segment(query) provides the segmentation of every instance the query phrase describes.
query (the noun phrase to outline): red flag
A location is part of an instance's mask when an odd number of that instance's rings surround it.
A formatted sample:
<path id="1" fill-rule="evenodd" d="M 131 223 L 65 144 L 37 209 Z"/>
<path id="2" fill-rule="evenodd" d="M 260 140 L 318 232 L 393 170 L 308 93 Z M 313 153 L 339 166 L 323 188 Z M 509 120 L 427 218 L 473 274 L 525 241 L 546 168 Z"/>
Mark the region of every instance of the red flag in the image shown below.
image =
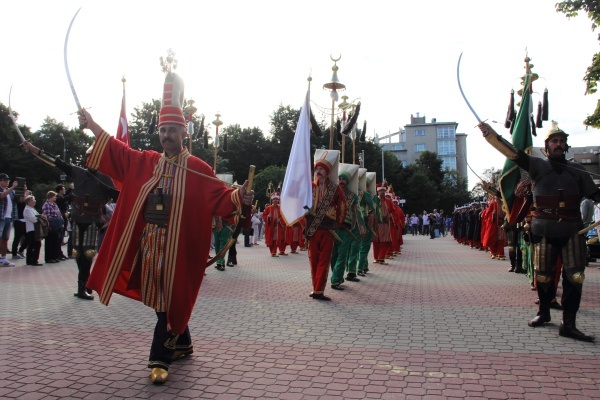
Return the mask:
<path id="1" fill-rule="evenodd" d="M 121 141 L 130 146 L 130 136 L 129 134 L 126 114 L 126 106 L 125 83 L 125 78 L 123 78 L 123 91 L 122 104 L 119 121 L 116 138 Z"/>

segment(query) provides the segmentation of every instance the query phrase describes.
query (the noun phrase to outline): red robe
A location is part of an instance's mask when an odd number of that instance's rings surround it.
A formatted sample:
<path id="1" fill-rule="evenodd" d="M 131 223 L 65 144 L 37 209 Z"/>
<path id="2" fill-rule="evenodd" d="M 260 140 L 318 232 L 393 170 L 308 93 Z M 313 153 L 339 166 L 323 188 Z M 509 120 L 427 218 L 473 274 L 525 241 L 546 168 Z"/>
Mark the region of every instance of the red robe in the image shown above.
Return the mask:
<path id="1" fill-rule="evenodd" d="M 193 156 L 185 148 L 172 159 L 178 165 L 214 178 L 203 177 L 179 167 L 175 168 L 170 214 L 164 246 L 165 258 L 163 277 L 168 329 L 175 334 L 183 333 L 189 321 L 204 275 L 211 239 L 211 222 L 213 215 L 228 216 L 237 211 L 241 212 L 242 201 L 239 191 L 229 188 L 214 175 L 210 166 L 198 158 Z M 166 160 L 165 155 L 154 151 L 138 151 L 130 148 L 103 131 L 97 138 L 87 165 L 123 183 L 117 206 L 95 262 L 87 286 L 98 292 L 102 303 L 108 305 L 113 292 L 141 301 L 141 265 L 133 266 L 146 222 L 143 217 L 144 206 L 148 195 L 155 187 L 161 176 Z"/>
<path id="2" fill-rule="evenodd" d="M 305 218 L 300 218 L 296 223 L 291 226 L 286 226 L 286 239 L 285 241 L 288 246 L 289 244 L 293 252 L 298 246 L 301 248 L 305 248 L 305 241 L 303 233 L 304 228 L 306 223 Z"/>
<path id="3" fill-rule="evenodd" d="M 272 205 L 267 206 L 263 212 L 263 217 L 265 233 L 265 243 L 270 249 L 279 248 L 282 252 L 285 248 L 286 227 L 281 212 L 280 205 L 270 204 Z"/>

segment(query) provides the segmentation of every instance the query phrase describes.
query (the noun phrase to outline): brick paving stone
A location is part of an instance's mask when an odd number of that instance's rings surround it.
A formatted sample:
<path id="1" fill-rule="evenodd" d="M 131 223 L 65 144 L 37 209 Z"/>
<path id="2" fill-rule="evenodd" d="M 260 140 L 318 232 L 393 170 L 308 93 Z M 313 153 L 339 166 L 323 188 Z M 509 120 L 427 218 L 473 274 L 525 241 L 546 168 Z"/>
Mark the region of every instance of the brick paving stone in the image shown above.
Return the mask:
<path id="1" fill-rule="evenodd" d="M 534 297 L 524 276 L 506 273 L 507 264 L 455 243 L 450 237 L 436 239 L 433 248 L 427 237 L 405 237 L 404 253 L 385 266 L 377 266 L 358 284 L 347 283 L 345 292 L 325 291 L 333 300 L 327 304 L 309 299 L 310 279 L 306 254 L 273 260 L 262 246 L 238 249 L 240 265 L 223 273 L 209 268 L 190 323 L 196 353 L 172 365 L 170 381 L 161 386 L 150 385 L 145 365 L 155 319 L 152 311 L 139 303 L 114 295 L 108 308 L 95 302 L 82 302 L 72 296 L 76 270 L 73 260 L 32 271 L 17 260 L 16 268 L 0 269 L 0 372 L 1 398 L 185 398 L 282 398 L 287 399 L 364 398 L 567 398 L 600 398 L 600 347 L 593 343 L 581 343 L 556 335 L 561 314 L 553 310 L 551 325 L 533 330 L 525 323 L 535 315 Z M 584 332 L 600 334 L 600 268 L 588 268 L 577 326 Z"/>

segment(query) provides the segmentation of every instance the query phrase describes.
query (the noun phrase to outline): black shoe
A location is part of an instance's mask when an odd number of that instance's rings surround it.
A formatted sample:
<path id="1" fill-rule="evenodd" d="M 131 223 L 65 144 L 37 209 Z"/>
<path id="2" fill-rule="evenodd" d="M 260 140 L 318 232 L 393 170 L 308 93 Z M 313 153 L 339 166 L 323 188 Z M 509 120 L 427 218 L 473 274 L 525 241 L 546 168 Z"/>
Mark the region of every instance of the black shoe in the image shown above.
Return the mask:
<path id="1" fill-rule="evenodd" d="M 85 300 L 93 300 L 94 298 L 93 296 L 89 294 L 88 294 L 85 290 L 80 292 L 74 293 L 74 296 Z"/>
<path id="2" fill-rule="evenodd" d="M 507 271 L 510 272 L 515 272 L 515 268 L 513 267 L 512 267 Z"/>
<path id="3" fill-rule="evenodd" d="M 57 263 L 60 261 L 56 260 L 47 260 L 46 263 Z"/>
<path id="4" fill-rule="evenodd" d="M 44 264 L 38 263 L 27 263 L 27 265 L 34 266 L 41 266 Z"/>
<path id="5" fill-rule="evenodd" d="M 231 261 L 229 261 L 225 264 L 229 267 L 234 267 L 234 263 Z"/>
<path id="6" fill-rule="evenodd" d="M 57 259 L 60 261 L 68 260 L 69 259 L 65 256 L 61 256 Z"/>
<path id="7" fill-rule="evenodd" d="M 349 274 L 346 278 L 347 281 L 358 282 L 360 282 L 360 279 L 356 278 L 356 276 L 352 276 Z"/>
<path id="8" fill-rule="evenodd" d="M 343 286 L 342 288 L 339 284 L 335 285 L 331 285 L 331 288 L 335 290 L 344 290 Z"/>
<path id="9" fill-rule="evenodd" d="M 329 301 L 331 300 L 331 298 L 322 294 L 313 294 L 312 298 L 316 300 Z"/>
<path id="10" fill-rule="evenodd" d="M 557 302 L 559 301 L 551 301 L 550 304 L 550 308 L 552 309 L 559 310 L 563 310 L 563 308 L 560 303 Z"/>
<path id="11" fill-rule="evenodd" d="M 530 321 L 529 320 L 528 325 L 531 327 L 537 327 L 541 326 L 545 323 L 551 321 L 551 318 L 549 314 L 547 315 L 539 315 L 534 318 Z"/>
<path id="12" fill-rule="evenodd" d="M 217 269 L 221 271 L 225 271 L 225 266 L 221 264 L 218 264 L 214 267 Z"/>
<path id="13" fill-rule="evenodd" d="M 357 275 L 365 277 L 363 276 L 367 276 L 366 275 L 363 271 L 359 271 L 358 270 Z"/>
<path id="14" fill-rule="evenodd" d="M 574 326 L 568 326 L 561 322 L 559 329 L 559 335 L 564 337 L 568 337 L 576 340 L 588 342 L 593 342 L 595 339 L 595 337 L 586 335 L 580 331 Z"/>

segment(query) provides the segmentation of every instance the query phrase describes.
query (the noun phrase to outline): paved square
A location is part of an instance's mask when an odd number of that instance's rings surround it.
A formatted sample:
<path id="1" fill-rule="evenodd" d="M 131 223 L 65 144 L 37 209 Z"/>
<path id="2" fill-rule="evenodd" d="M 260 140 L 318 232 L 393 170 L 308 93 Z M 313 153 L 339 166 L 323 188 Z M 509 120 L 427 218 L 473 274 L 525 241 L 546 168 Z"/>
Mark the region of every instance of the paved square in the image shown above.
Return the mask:
<path id="1" fill-rule="evenodd" d="M 171 365 L 169 381 L 161 386 L 151 385 L 146 365 L 155 319 L 155 312 L 139 303 L 114 294 L 109 306 L 74 298 L 77 270 L 74 260 L 39 267 L 25 266 L 24 260 L 14 261 L 18 266 L 0 270 L 0 398 L 39 399 L 245 399 L 262 398 L 295 399 L 341 398 L 350 399 L 457 398 L 514 399 L 600 398 L 600 346 L 596 343 L 584 343 L 557 336 L 561 313 L 552 309 L 552 323 L 537 329 L 526 326 L 537 310 L 526 276 L 507 272 L 509 262 L 493 260 L 485 253 L 457 244 L 450 236 L 433 240 L 423 236 L 406 236 L 402 254 L 385 266 L 371 264 L 371 272 L 358 283 L 346 282 L 344 292 L 325 289 L 332 302 L 316 301 L 308 297 L 311 287 L 307 252 L 273 259 L 264 245 L 247 248 L 238 243 L 238 266 L 221 272 L 209 266 L 190 324 L 195 354 Z M 600 336 L 600 272 L 593 263 L 586 271 L 583 298 L 577 322 L 583 332 Z"/>

